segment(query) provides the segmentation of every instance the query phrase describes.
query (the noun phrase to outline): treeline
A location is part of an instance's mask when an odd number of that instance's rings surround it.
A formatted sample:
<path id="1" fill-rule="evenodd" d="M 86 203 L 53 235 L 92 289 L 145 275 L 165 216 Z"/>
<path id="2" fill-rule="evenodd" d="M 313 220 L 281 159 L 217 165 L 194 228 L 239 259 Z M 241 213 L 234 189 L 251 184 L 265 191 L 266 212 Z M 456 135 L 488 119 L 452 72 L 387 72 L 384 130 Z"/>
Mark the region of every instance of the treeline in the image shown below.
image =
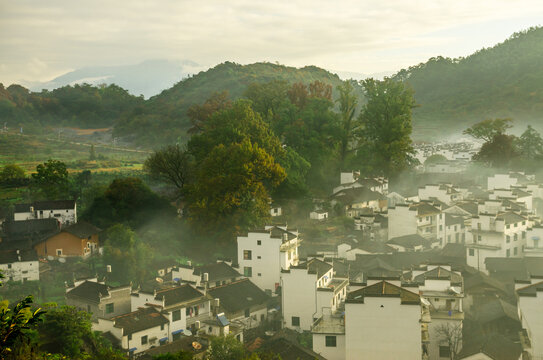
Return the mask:
<path id="1" fill-rule="evenodd" d="M 6 88 L 0 83 L 0 120 L 2 127 L 6 122 L 8 127 L 13 128 L 23 127 L 30 131 L 42 131 L 41 126 L 70 126 L 88 128 L 110 127 L 120 118 L 121 114 L 130 111 L 144 102 L 143 98 L 131 95 L 125 90 L 115 85 L 92 86 L 88 84 L 61 87 L 52 91 L 32 92 L 19 85 L 11 85 Z"/>
<path id="2" fill-rule="evenodd" d="M 480 119 L 495 117 L 513 117 L 517 119 L 539 119 L 543 114 L 543 69 L 540 65 L 543 54 L 543 28 L 535 27 L 514 34 L 507 40 L 491 48 L 482 49 L 467 57 L 452 59 L 439 56 L 432 58 L 427 62 L 402 70 L 396 74 L 394 78 L 408 83 L 415 91 L 415 99 L 421 106 L 414 111 L 414 125 L 430 125 L 460 130 L 460 128 Z"/>
<path id="3" fill-rule="evenodd" d="M 277 81 L 250 84 L 244 94 L 245 99 L 231 101 L 226 93 L 216 93 L 203 103 L 189 108 L 190 127 L 189 131 L 192 135 L 185 148 L 179 145 L 167 146 L 155 152 L 145 163 L 146 170 L 152 175 L 168 182 L 176 187 L 184 204 L 184 214 L 195 231 L 231 241 L 235 234 L 264 224 L 269 217 L 270 195 L 274 200 L 319 197 L 326 198 L 336 182 L 340 169 L 359 169 L 369 175 L 383 175 L 393 178 L 414 164 L 411 137 L 411 111 L 415 105 L 412 92 L 401 83 L 388 79 L 381 81 L 371 79 L 361 82 L 367 102 L 360 107 L 355 91 L 357 84 L 350 81 L 343 82 L 335 88 L 318 80 L 308 84 Z M 331 100 L 334 89 L 340 95 L 336 101 Z"/>

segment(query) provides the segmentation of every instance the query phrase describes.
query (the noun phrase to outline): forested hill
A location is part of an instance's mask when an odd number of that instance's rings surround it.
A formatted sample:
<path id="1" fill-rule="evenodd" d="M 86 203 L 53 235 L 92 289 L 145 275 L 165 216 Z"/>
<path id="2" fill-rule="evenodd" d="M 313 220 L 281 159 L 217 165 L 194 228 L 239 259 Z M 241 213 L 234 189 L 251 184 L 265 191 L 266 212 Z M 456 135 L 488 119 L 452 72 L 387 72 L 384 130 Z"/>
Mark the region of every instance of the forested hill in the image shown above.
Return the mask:
<path id="1" fill-rule="evenodd" d="M 11 85 L 6 88 L 0 82 L 0 121 L 3 127 L 5 122 L 9 128 L 23 127 L 26 132 L 42 132 L 44 127 L 50 126 L 55 127 L 63 126 L 89 128 L 112 127 L 122 113 L 130 111 L 135 107 L 144 102 L 143 98 L 131 95 L 127 91 L 116 85 L 92 86 L 87 84 L 61 87 L 51 91 L 32 92 L 19 85 Z"/>
<path id="2" fill-rule="evenodd" d="M 241 97 L 249 84 L 254 83 L 263 83 L 275 80 L 283 80 L 289 83 L 301 82 L 305 84 L 318 80 L 331 85 L 335 89 L 342 82 L 338 76 L 320 68 L 313 66 L 297 68 L 269 63 L 256 63 L 248 65 L 241 65 L 230 62 L 225 62 L 205 71 L 183 80 L 160 94 L 149 99 L 144 106 L 140 107 L 123 117 L 117 124 L 115 131 L 115 136 L 128 136 L 140 144 L 151 145 L 167 142 L 184 141 L 187 137 L 186 131 L 189 126 L 187 111 L 191 105 L 204 103 L 214 92 L 228 91 L 231 100 Z"/>
<path id="3" fill-rule="evenodd" d="M 457 130 L 480 120 L 496 117 L 510 117 L 519 122 L 529 122 L 537 126 L 543 118 L 543 28 L 539 27 L 516 33 L 505 41 L 491 48 L 483 49 L 465 58 L 452 59 L 440 57 L 432 58 L 428 62 L 402 70 L 394 76 L 409 83 L 415 91 L 415 99 L 421 106 L 414 111 L 415 132 L 435 132 L 439 129 Z"/>

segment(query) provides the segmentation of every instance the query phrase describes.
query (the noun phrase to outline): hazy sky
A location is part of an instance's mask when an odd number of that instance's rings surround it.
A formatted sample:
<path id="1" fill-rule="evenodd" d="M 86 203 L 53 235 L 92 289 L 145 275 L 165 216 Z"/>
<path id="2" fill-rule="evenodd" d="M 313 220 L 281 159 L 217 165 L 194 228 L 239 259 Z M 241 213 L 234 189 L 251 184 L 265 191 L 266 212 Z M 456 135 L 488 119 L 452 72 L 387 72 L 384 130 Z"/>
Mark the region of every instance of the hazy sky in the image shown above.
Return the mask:
<path id="1" fill-rule="evenodd" d="M 267 0 L 205 0 L 201 1 L 167 0 L 140 1 L 136 0 L 0 0 L 0 82 L 8 84 L 22 80 L 48 80 L 67 71 L 86 66 L 134 64 L 147 59 L 188 59 L 207 67 L 227 60 L 242 63 L 269 61 L 295 66 L 314 65 L 334 70 L 368 73 L 396 70 L 425 61 L 430 57 L 438 55 L 454 57 L 467 55 L 482 47 L 488 47 L 502 41 L 514 32 L 543 23 L 543 1 L 539 0 L 438 0 L 413 1 L 409 0 L 306 0 Z"/>

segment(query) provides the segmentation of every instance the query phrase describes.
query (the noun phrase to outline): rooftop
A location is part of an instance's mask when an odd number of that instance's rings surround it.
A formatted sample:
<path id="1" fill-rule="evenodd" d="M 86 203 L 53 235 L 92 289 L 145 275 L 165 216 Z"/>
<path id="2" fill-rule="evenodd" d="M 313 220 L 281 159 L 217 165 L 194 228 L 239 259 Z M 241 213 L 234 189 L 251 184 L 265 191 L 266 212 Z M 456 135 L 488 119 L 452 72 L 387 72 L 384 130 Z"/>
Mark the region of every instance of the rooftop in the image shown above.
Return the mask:
<path id="1" fill-rule="evenodd" d="M 346 302 L 351 303 L 364 303 L 364 297 L 397 297 L 401 299 L 401 304 L 405 304 L 409 305 L 420 304 L 420 295 L 383 280 L 374 284 L 352 292 L 348 294 Z"/>
<path id="2" fill-rule="evenodd" d="M 248 279 L 244 279 L 209 289 L 208 292 L 213 298 L 220 298 L 220 306 L 228 312 L 233 313 L 244 310 L 253 306 L 265 304 L 270 300 L 269 296 Z"/>
<path id="3" fill-rule="evenodd" d="M 111 319 L 114 323 L 115 327 L 123 329 L 123 334 L 124 336 L 169 323 L 168 319 L 153 307 L 146 307 L 130 313 L 114 317 Z"/>

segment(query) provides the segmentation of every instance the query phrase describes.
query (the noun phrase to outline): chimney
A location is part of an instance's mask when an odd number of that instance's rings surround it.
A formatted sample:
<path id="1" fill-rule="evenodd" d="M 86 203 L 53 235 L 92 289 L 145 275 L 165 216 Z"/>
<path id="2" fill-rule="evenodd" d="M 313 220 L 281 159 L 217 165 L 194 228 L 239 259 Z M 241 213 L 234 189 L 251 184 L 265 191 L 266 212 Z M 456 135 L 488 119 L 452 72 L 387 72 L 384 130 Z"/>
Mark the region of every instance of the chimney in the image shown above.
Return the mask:
<path id="1" fill-rule="evenodd" d="M 111 273 L 112 272 L 112 268 L 111 265 L 107 265 L 106 267 L 106 271 L 107 273 Z"/>
<path id="2" fill-rule="evenodd" d="M 284 242 L 288 241 L 288 232 L 287 234 L 286 232 L 282 234 L 282 237 Z"/>
<path id="3" fill-rule="evenodd" d="M 203 276 L 203 282 L 207 283 L 208 281 L 209 283 L 209 273 L 204 273 Z"/>
<path id="4" fill-rule="evenodd" d="M 187 265 L 190 267 L 192 267 L 192 261 L 188 260 L 190 261 L 187 261 Z"/>

